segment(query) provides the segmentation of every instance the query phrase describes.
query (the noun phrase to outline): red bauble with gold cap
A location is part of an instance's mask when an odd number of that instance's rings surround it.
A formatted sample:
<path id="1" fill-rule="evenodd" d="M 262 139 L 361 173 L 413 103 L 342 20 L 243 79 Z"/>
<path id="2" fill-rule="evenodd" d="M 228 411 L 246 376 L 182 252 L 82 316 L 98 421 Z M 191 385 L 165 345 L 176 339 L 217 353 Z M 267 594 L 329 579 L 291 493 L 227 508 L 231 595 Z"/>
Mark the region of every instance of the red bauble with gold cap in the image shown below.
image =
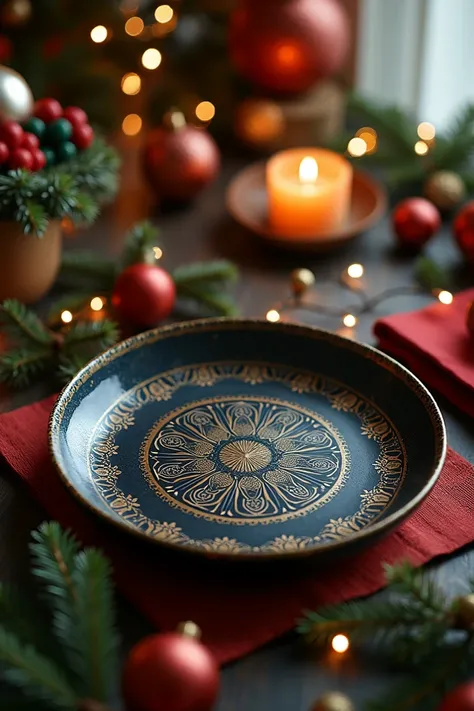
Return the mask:
<path id="1" fill-rule="evenodd" d="M 231 60 L 239 73 L 252 83 L 267 91 L 285 94 L 295 94 L 307 91 L 318 81 L 335 73 L 341 68 L 349 47 L 349 26 L 347 16 L 339 0 L 239 0 L 230 20 L 229 33 L 229 48 Z"/>
<path id="2" fill-rule="evenodd" d="M 181 626 L 179 631 L 152 635 L 139 642 L 131 651 L 125 663 L 122 676 L 122 687 L 127 711 L 210 711 L 216 698 L 219 686 L 219 671 L 217 663 L 210 652 L 199 640 L 199 629 L 192 623 L 188 622 Z"/>

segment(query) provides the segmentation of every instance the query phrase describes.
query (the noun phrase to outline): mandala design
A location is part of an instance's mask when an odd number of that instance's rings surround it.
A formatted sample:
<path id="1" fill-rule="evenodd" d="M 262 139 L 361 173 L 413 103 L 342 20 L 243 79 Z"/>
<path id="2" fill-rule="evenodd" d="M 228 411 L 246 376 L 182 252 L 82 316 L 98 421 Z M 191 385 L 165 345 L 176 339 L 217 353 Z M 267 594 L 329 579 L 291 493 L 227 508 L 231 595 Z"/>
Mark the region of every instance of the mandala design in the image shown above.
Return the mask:
<path id="1" fill-rule="evenodd" d="M 248 553 L 274 554 L 304 550 L 352 536 L 380 518 L 395 499 L 405 476 L 407 463 L 404 444 L 393 424 L 375 405 L 342 384 L 320 375 L 277 364 L 220 362 L 172 369 L 138 384 L 107 410 L 94 429 L 88 454 L 91 481 L 107 507 L 127 525 L 167 544 L 198 550 L 244 555 Z M 282 534 L 256 546 L 236 537 L 193 538 L 175 522 L 158 520 L 145 515 L 140 498 L 123 491 L 118 434 L 134 426 L 135 414 L 150 403 L 169 401 L 179 390 L 192 386 L 205 389 L 227 381 L 241 382 L 251 387 L 266 383 L 277 384 L 287 390 L 289 399 L 300 393 L 323 397 L 335 411 L 347 413 L 359 421 L 361 435 L 374 442 L 377 452 L 372 463 L 376 476 L 373 486 L 360 492 L 360 499 L 346 516 L 330 519 L 309 536 Z M 141 465 L 149 482 L 170 504 L 197 516 L 229 524 L 255 524 L 280 522 L 308 513 L 329 501 L 343 487 L 350 464 L 349 451 L 336 428 L 317 414 L 290 402 L 263 397 L 223 397 L 192 402 L 160 420 L 147 435 L 140 451 Z"/>
<path id="2" fill-rule="evenodd" d="M 214 398 L 176 411 L 158 422 L 149 433 L 142 454 L 142 467 L 159 494 L 173 505 L 208 519 L 233 523 L 273 523 L 300 515 L 321 505 L 334 495 L 342 483 L 348 467 L 348 453 L 341 436 L 332 424 L 315 414 L 289 403 L 262 398 Z"/>

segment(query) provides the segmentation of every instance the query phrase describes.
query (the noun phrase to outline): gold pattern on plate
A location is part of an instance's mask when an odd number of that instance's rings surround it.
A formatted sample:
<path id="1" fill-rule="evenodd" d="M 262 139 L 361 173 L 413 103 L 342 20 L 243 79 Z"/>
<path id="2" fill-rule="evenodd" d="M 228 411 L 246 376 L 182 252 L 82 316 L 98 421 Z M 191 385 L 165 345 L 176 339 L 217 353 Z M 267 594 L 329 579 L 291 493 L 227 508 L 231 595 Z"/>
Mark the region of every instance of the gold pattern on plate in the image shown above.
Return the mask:
<path id="1" fill-rule="evenodd" d="M 406 454 L 402 440 L 391 422 L 374 404 L 337 382 L 314 373 L 301 371 L 288 366 L 260 363 L 242 364 L 224 362 L 173 369 L 141 383 L 128 392 L 104 414 L 93 432 L 89 460 L 90 472 L 94 485 L 107 505 L 127 524 L 157 539 L 194 549 L 235 554 L 254 553 L 276 553 L 312 548 L 320 544 L 341 540 L 365 528 L 379 518 L 396 497 L 406 472 Z M 108 454 L 109 446 L 104 448 L 103 444 L 113 438 L 123 429 L 122 422 L 128 427 L 134 413 L 150 402 L 169 400 L 177 390 L 192 384 L 206 388 L 227 380 L 234 380 L 248 384 L 275 383 L 282 385 L 291 393 L 317 394 L 326 398 L 334 409 L 353 414 L 359 419 L 363 435 L 370 438 L 378 445 L 379 451 L 374 466 L 379 478 L 375 486 L 362 494 L 356 511 L 348 516 L 330 520 L 317 535 L 308 537 L 286 535 L 277 537 L 259 546 L 251 546 L 235 538 L 222 537 L 208 540 L 196 540 L 189 536 L 174 522 L 162 522 L 151 519 L 142 512 L 138 501 L 125 495 L 119 487 L 120 470 L 113 462 L 113 455 Z M 212 435 L 215 441 L 222 434 L 217 426 Z"/>

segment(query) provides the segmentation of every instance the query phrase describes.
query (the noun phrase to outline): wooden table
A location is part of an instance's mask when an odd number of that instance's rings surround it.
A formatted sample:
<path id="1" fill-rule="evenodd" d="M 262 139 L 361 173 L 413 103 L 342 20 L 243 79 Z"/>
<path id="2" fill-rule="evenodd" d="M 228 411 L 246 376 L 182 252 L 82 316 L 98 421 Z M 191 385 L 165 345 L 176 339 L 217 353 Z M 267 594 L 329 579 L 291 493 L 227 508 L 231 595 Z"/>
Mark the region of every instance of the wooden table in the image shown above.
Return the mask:
<path id="1" fill-rule="evenodd" d="M 235 260 L 241 269 L 241 279 L 236 291 L 242 315 L 259 317 L 288 293 L 288 277 L 291 269 L 304 265 L 315 271 L 317 297 L 324 303 L 344 307 L 354 303 L 354 296 L 338 287 L 337 276 L 351 262 L 360 262 L 365 266 L 367 290 L 373 295 L 390 287 L 413 283 L 413 260 L 401 257 L 395 253 L 388 220 L 335 254 L 307 259 L 270 251 L 226 216 L 223 195 L 230 178 L 243 164 L 242 160 L 228 159 L 218 182 L 205 192 L 194 205 L 156 217 L 161 230 L 165 265 L 171 267 L 190 261 L 222 257 Z M 350 694 L 361 709 L 363 700 L 371 697 L 396 678 L 384 669 L 365 664 L 355 655 L 347 655 L 337 666 L 324 664 L 300 649 L 291 633 L 285 638 L 224 669 L 222 695 L 216 711 L 306 711 L 323 690 L 335 688 Z M 0 464 L 0 578 L 21 581 L 27 569 L 27 547 L 30 531 L 42 521 L 44 512 L 22 487 L 5 464 Z M 117 202 L 90 231 L 66 240 L 66 249 L 94 248 L 101 253 L 116 255 L 120 250 L 124 233 L 134 222 L 151 213 L 149 201 L 131 157 L 127 159 L 121 194 Z M 447 403 L 441 402 L 448 429 L 449 445 L 474 464 L 474 429 L 472 421 Z M 463 592 L 463 585 L 474 572 L 474 548 L 470 546 L 448 560 L 436 562 L 436 573 L 453 595 Z M 398 297 L 382 305 L 377 312 L 363 317 L 355 335 L 359 341 L 372 342 L 371 326 L 374 319 L 383 314 L 416 308 L 428 302 L 428 296 L 414 295 L 407 297 Z M 125 602 L 120 607 L 120 624 L 127 642 L 132 642 L 148 631 L 147 623 Z M 461 261 L 447 230 L 434 239 L 428 250 L 445 264 L 457 264 Z M 7 410 L 48 394 L 48 387 L 36 386 L 26 392 L 13 395 L 3 391 L 0 396 L 0 409 Z M 333 319 L 300 312 L 291 316 L 307 323 L 333 329 L 338 326 Z M 459 272 L 459 285 L 464 286 L 465 276 L 461 268 Z"/>

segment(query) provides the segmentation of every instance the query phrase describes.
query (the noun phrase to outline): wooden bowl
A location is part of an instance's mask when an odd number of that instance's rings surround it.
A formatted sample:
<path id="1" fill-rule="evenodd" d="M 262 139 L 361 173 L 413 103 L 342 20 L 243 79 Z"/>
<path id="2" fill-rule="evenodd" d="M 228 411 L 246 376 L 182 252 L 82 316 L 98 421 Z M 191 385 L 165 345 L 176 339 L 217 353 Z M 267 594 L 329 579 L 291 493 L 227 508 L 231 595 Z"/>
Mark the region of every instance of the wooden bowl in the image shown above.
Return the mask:
<path id="1" fill-rule="evenodd" d="M 350 210 L 345 224 L 337 231 L 313 237 L 293 237 L 276 233 L 268 221 L 267 194 L 265 176 L 265 162 L 260 162 L 243 169 L 232 181 L 228 188 L 226 198 L 227 209 L 236 221 L 273 245 L 285 250 L 311 252 L 323 252 L 332 250 L 346 243 L 375 224 L 386 211 L 387 203 L 386 193 L 379 183 L 366 173 L 356 170 L 354 172 Z"/>

